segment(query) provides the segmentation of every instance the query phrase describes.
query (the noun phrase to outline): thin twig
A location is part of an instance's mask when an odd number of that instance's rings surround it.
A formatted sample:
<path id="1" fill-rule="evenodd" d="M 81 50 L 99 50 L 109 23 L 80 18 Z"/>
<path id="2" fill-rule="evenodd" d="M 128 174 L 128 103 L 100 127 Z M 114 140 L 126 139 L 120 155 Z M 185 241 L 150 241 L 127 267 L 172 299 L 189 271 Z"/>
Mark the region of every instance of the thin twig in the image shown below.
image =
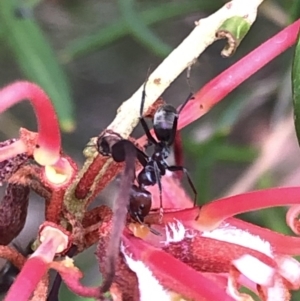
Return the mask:
<path id="1" fill-rule="evenodd" d="M 216 40 L 215 34 L 224 21 L 234 16 L 239 16 L 243 17 L 247 16 L 247 21 L 251 24 L 255 21 L 258 7 L 264 0 L 233 0 L 225 5 L 219 10 L 208 17 L 195 22 L 196 26 L 190 34 L 154 71 L 149 77 L 147 83 L 147 87 L 144 111 L 147 111 L 154 102 L 185 69 L 192 65 L 195 61 L 206 48 Z M 119 134 L 124 138 L 127 138 L 139 121 L 139 105 L 143 88 L 143 84 L 128 100 L 126 100 L 119 108 L 115 118 L 108 128 Z"/>
<path id="2" fill-rule="evenodd" d="M 215 34 L 224 21 L 234 16 L 240 16 L 246 18 L 250 25 L 255 21 L 258 7 L 264 0 L 233 0 L 225 5 L 219 10 L 208 17 L 195 22 L 196 26 L 190 34 L 156 69 L 149 77 L 147 84 L 146 98 L 145 100 L 144 111 L 145 113 L 158 98 L 181 73 L 187 68 L 191 66 L 202 52 L 211 44 L 216 40 Z M 141 100 L 143 84 L 134 94 L 119 107 L 116 117 L 107 128 L 120 135 L 124 138 L 128 138 L 130 134 L 139 121 L 139 105 Z M 79 181 L 93 163 L 98 154 L 96 148 L 91 148 L 84 165 L 78 174 L 77 178 L 69 188 L 66 193 L 65 203 L 71 202 L 77 199 L 74 192 Z M 107 161 L 99 171 L 99 175 L 103 175 L 110 166 L 112 162 Z M 84 203 L 84 199 L 79 201 Z"/>

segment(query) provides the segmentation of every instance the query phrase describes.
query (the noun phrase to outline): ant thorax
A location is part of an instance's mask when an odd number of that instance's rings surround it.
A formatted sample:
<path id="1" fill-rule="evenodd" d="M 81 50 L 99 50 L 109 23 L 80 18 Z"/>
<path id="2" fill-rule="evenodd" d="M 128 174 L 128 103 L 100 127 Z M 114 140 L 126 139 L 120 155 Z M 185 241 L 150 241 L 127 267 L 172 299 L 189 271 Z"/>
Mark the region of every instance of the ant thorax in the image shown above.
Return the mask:
<path id="1" fill-rule="evenodd" d="M 159 108 L 154 115 L 153 121 L 153 125 L 154 131 L 158 140 L 167 142 L 171 139 L 169 138 L 171 137 L 175 119 L 178 115 L 177 111 L 173 106 L 169 105 L 164 105 Z"/>
<path id="2" fill-rule="evenodd" d="M 170 152 L 170 147 L 164 142 L 159 142 L 154 148 L 154 152 L 152 156 L 152 159 L 155 161 L 163 161 L 167 159 L 170 155 L 171 151 Z"/>
<path id="3" fill-rule="evenodd" d="M 156 176 L 154 164 L 157 164 L 152 160 L 148 162 L 148 163 L 142 170 L 138 175 L 137 178 L 138 183 L 143 184 L 141 185 L 142 187 L 147 186 L 151 186 L 156 184 L 157 182 L 157 178 Z"/>

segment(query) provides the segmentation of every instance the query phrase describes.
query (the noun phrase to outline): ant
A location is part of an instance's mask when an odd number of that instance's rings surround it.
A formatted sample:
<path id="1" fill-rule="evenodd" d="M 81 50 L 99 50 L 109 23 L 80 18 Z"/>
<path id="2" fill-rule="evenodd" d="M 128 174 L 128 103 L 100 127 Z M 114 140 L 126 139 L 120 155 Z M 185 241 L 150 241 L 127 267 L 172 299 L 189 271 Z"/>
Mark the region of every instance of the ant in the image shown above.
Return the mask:
<path id="1" fill-rule="evenodd" d="M 137 180 L 138 186 L 133 184 L 131 190 L 129 208 L 129 212 L 132 218 L 143 225 L 144 218 L 149 212 L 151 208 L 151 194 L 144 187 L 158 184 L 160 200 L 160 213 L 163 214 L 162 193 L 162 188 L 161 177 L 165 175 L 167 170 L 172 171 L 180 171 L 184 172 L 193 191 L 194 195 L 194 205 L 196 204 L 197 192 L 194 185 L 191 180 L 187 171 L 184 167 L 175 165 L 169 166 L 166 160 L 170 154 L 170 147 L 173 145 L 177 129 L 178 119 L 180 113 L 192 96 L 191 92 L 178 112 L 173 105 L 165 104 L 158 108 L 153 117 L 153 127 L 157 140 L 152 136 L 143 114 L 146 95 L 146 82 L 145 82 L 142 95 L 140 110 L 140 122 L 144 130 L 150 144 L 154 145 L 154 152 L 150 157 L 135 146 L 136 152 L 136 156 L 143 168 L 137 176 Z M 97 140 L 97 151 L 103 155 L 111 155 L 116 162 L 123 162 L 125 157 L 124 151 L 120 147 L 124 140 L 117 134 L 108 132 L 103 135 L 99 136 Z"/>
<path id="2" fill-rule="evenodd" d="M 115 264 L 118 256 L 119 244 L 121 239 L 122 225 L 124 225 L 126 213 L 126 208 L 133 219 L 144 226 L 144 217 L 147 216 L 151 209 L 152 200 L 151 193 L 145 189 L 146 186 L 158 184 L 160 197 L 160 213 L 163 214 L 162 199 L 162 190 L 161 177 L 166 174 L 166 170 L 173 171 L 183 171 L 186 175 L 189 183 L 195 195 L 194 203 L 196 203 L 197 192 L 185 168 L 181 166 L 169 166 L 166 161 L 170 153 L 170 147 L 173 145 L 177 129 L 178 117 L 181 111 L 192 96 L 192 93 L 185 101 L 178 112 L 172 105 L 163 105 L 154 113 L 153 125 L 157 141 L 151 134 L 143 115 L 146 94 L 145 90 L 147 81 L 143 89 L 140 111 L 140 121 L 143 127 L 149 142 L 154 145 L 154 152 L 150 157 L 132 143 L 131 141 L 124 139 L 118 134 L 108 130 L 98 137 L 96 144 L 97 150 L 100 154 L 107 156 L 111 155 L 115 162 L 125 162 L 125 168 L 121 180 L 119 193 L 116 201 L 114 207 L 113 226 L 111 235 L 114 239 L 110 239 L 107 251 L 107 260 L 106 264 L 107 272 L 106 278 L 101 288 L 101 292 L 106 292 L 110 287 L 114 277 L 115 271 Z M 134 185 L 135 173 L 135 160 L 136 158 L 143 167 L 136 179 L 138 185 Z M 149 226 L 149 230 L 156 235 L 161 234 Z"/>
<path id="3" fill-rule="evenodd" d="M 139 161 L 144 167 L 140 173 L 138 174 L 137 181 L 140 187 L 148 186 L 158 184 L 160 200 L 160 212 L 163 213 L 162 196 L 162 190 L 161 177 L 166 174 L 166 169 L 172 172 L 179 171 L 184 172 L 193 191 L 194 195 L 194 205 L 196 204 L 197 192 L 193 183 L 190 178 L 187 170 L 182 166 L 174 165 L 170 167 L 166 161 L 170 154 L 170 148 L 174 143 L 176 134 L 179 115 L 187 103 L 192 97 L 193 94 L 191 92 L 178 111 L 176 108 L 169 104 L 165 104 L 158 108 L 153 117 L 153 127 L 157 140 L 153 137 L 143 116 L 144 106 L 146 95 L 146 81 L 143 90 L 140 111 L 140 122 L 144 130 L 150 144 L 154 145 L 154 152 L 151 156 L 147 156 L 145 153 L 141 152 L 144 157 L 144 162 Z"/>

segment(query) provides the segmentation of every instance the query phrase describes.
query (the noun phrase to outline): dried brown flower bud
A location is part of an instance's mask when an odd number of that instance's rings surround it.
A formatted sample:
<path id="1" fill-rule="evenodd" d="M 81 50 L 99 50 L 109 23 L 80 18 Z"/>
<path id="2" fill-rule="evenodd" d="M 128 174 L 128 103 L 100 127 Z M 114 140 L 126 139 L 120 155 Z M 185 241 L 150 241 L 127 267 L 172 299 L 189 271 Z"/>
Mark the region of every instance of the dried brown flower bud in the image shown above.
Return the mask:
<path id="1" fill-rule="evenodd" d="M 2 183 L 6 181 L 7 181 L 10 176 L 26 161 L 28 160 L 28 156 L 24 153 L 25 154 L 20 154 L 12 158 L 0 162 L 0 185 L 4 184 Z M 15 139 L 8 139 L 8 140 L 1 142 L 0 143 L 0 149 L 13 143 L 17 140 Z"/>
<path id="2" fill-rule="evenodd" d="M 23 228 L 26 220 L 28 205 L 29 198 L 29 194 L 30 188 L 16 184 L 8 184 L 6 189 L 5 194 L 0 204 L 0 245 L 6 245 L 10 243 L 20 232 Z"/>

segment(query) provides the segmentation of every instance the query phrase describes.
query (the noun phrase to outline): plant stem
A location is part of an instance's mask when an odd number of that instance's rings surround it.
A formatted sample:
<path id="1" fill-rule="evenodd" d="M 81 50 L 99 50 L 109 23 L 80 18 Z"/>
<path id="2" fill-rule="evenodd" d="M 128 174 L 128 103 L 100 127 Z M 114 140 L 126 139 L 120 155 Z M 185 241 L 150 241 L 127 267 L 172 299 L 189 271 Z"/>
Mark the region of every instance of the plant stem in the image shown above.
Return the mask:
<path id="1" fill-rule="evenodd" d="M 228 69 L 212 80 L 196 93 L 193 100 L 188 103 L 183 110 L 179 118 L 178 129 L 180 129 L 184 127 L 208 112 L 213 106 L 222 100 L 233 90 L 252 75 L 280 54 L 293 45 L 296 41 L 300 25 L 300 20 L 298 20 L 261 45 L 232 66 Z"/>

